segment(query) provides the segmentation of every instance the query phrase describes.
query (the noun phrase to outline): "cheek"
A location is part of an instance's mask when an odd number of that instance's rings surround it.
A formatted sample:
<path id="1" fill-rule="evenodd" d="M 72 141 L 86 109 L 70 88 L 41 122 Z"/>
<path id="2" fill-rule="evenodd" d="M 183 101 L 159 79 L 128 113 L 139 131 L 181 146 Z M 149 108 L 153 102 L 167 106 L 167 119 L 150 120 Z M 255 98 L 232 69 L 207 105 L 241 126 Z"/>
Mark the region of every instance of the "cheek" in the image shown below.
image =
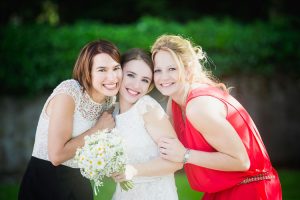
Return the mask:
<path id="1" fill-rule="evenodd" d="M 125 87 L 128 86 L 129 82 L 130 84 L 130 79 L 127 78 L 129 77 L 124 76 L 120 77 L 122 78 L 121 85 L 121 87 Z"/>
<path id="2" fill-rule="evenodd" d="M 150 86 L 150 84 L 144 84 L 142 90 L 142 95 L 143 95 L 147 94 Z"/>
<path id="3" fill-rule="evenodd" d="M 96 81 L 103 80 L 105 75 L 103 74 L 105 73 L 92 73 L 91 75 L 92 81 Z"/>
<path id="4" fill-rule="evenodd" d="M 154 73 L 153 80 L 154 84 L 157 84 L 157 82 L 159 79 L 159 75 L 155 74 Z"/>
<path id="5" fill-rule="evenodd" d="M 122 70 L 118 70 L 117 75 L 116 73 L 117 78 L 121 81 L 123 79 L 123 75 Z"/>

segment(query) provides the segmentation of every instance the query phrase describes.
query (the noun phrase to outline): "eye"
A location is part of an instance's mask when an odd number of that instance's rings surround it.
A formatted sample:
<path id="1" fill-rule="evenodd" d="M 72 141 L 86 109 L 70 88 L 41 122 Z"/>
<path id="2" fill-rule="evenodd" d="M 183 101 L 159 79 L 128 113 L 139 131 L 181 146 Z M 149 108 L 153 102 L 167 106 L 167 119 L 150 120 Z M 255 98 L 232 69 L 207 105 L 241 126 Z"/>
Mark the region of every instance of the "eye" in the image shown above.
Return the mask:
<path id="1" fill-rule="evenodd" d="M 130 73 L 128 73 L 127 76 L 131 78 L 134 78 L 135 77 L 134 74 Z"/>
<path id="2" fill-rule="evenodd" d="M 107 70 L 104 68 L 98 68 L 98 70 L 96 71 L 101 72 L 105 72 Z"/>
<path id="3" fill-rule="evenodd" d="M 143 82 L 148 83 L 149 83 L 149 80 L 147 79 L 142 79 Z"/>
<path id="4" fill-rule="evenodd" d="M 161 72 L 161 70 L 159 69 L 155 69 L 154 72 L 155 73 Z"/>
<path id="5" fill-rule="evenodd" d="M 117 66 L 115 66 L 113 70 L 116 71 L 121 69 L 121 66 L 119 65 Z"/>
<path id="6" fill-rule="evenodd" d="M 169 71 L 175 71 L 177 69 L 173 67 L 171 67 L 170 66 Z"/>

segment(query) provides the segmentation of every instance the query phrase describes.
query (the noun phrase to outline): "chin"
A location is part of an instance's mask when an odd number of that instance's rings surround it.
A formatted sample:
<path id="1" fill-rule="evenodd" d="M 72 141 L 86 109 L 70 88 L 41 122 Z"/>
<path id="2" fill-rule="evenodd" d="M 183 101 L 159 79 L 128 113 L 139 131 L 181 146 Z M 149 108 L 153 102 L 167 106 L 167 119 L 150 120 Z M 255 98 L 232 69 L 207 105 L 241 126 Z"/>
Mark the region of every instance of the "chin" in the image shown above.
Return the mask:
<path id="1" fill-rule="evenodd" d="M 141 97 L 137 98 L 128 98 L 128 102 L 132 104 L 136 103 L 140 98 Z"/>
<path id="2" fill-rule="evenodd" d="M 166 96 L 170 96 L 172 93 L 168 91 L 164 90 L 159 90 L 162 95 Z"/>
<path id="3" fill-rule="evenodd" d="M 116 96 L 118 92 L 118 90 L 115 90 L 111 91 L 105 91 L 104 90 L 103 95 L 108 96 Z"/>

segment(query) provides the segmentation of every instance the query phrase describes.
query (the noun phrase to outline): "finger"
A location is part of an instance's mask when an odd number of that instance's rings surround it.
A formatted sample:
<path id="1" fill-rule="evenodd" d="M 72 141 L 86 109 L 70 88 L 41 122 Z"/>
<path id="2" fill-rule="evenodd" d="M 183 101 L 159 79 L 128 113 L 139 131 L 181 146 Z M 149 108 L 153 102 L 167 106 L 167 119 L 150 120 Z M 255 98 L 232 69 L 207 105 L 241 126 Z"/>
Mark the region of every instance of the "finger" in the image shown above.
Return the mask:
<path id="1" fill-rule="evenodd" d="M 170 155 L 168 156 L 173 155 L 172 152 L 172 150 L 167 148 L 161 148 L 160 150 L 160 154 L 161 153 L 164 155 Z"/>
<path id="2" fill-rule="evenodd" d="M 163 143 L 158 143 L 158 147 L 160 148 L 169 149 L 171 148 L 171 144 L 166 143 L 162 142 Z"/>
<path id="3" fill-rule="evenodd" d="M 117 182 L 120 182 L 124 181 L 125 177 L 121 175 L 120 175 L 116 177 Z"/>
<path id="4" fill-rule="evenodd" d="M 159 151 L 161 154 L 165 154 L 165 148 L 161 147 L 160 146 Z"/>
<path id="5" fill-rule="evenodd" d="M 174 138 L 161 137 L 159 140 L 161 143 L 169 144 L 173 142 L 174 142 Z"/>
<path id="6" fill-rule="evenodd" d="M 121 173 L 114 172 L 116 173 L 112 173 L 112 176 L 115 177 L 119 175 Z"/>
<path id="7" fill-rule="evenodd" d="M 160 152 L 160 156 L 162 159 L 169 160 L 169 156 L 165 154 L 161 153 Z"/>
<path id="8" fill-rule="evenodd" d="M 120 178 L 120 175 L 118 173 L 117 175 L 111 176 L 114 180 L 115 182 L 119 182 Z"/>
<path id="9" fill-rule="evenodd" d="M 168 144 L 163 141 L 159 141 L 158 144 L 159 147 L 167 148 L 166 147 Z"/>
<path id="10" fill-rule="evenodd" d="M 108 111 L 104 111 L 101 116 L 105 117 L 106 116 L 110 113 L 106 112 Z"/>
<path id="11" fill-rule="evenodd" d="M 160 150 L 161 153 L 166 155 L 169 154 L 170 154 L 170 148 L 165 147 L 161 147 Z"/>
<path id="12" fill-rule="evenodd" d="M 114 119 L 112 115 L 113 114 L 107 113 L 106 117 L 111 120 L 113 120 Z"/>

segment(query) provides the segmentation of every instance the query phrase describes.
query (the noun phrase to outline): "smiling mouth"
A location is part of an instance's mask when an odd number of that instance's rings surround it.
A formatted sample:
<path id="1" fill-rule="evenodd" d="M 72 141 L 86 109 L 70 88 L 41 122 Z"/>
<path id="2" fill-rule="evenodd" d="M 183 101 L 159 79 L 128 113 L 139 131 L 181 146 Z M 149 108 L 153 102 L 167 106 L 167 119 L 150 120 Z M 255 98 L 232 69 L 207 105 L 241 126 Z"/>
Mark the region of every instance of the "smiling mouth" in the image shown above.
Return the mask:
<path id="1" fill-rule="evenodd" d="M 110 84 L 103 84 L 104 87 L 109 90 L 114 90 L 118 88 L 118 83 L 112 83 Z"/>
<path id="2" fill-rule="evenodd" d="M 163 83 L 159 85 L 161 85 L 161 87 L 168 87 L 174 84 L 175 83 Z"/>
<path id="3" fill-rule="evenodd" d="M 128 88 L 126 88 L 127 92 L 132 96 L 136 96 L 140 94 L 140 92 L 135 91 Z"/>

